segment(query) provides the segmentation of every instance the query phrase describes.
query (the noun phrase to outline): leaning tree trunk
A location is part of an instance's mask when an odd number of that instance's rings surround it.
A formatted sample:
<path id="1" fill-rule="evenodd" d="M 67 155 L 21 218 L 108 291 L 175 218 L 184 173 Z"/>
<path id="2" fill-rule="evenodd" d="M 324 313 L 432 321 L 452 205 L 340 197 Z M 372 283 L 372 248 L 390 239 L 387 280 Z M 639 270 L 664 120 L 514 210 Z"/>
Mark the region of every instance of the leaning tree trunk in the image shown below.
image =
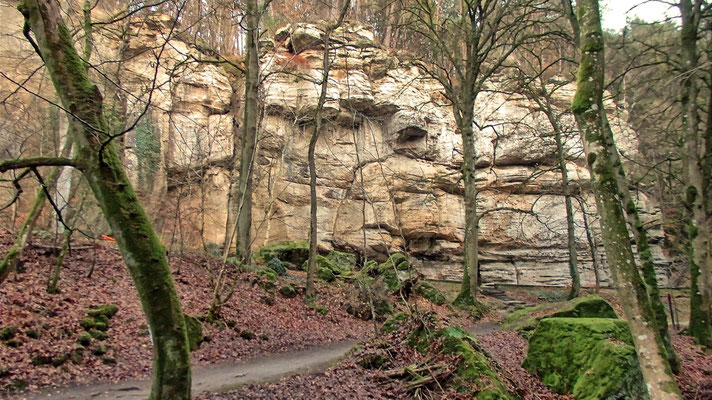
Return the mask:
<path id="1" fill-rule="evenodd" d="M 163 247 L 157 237 L 125 173 L 118 154 L 109 137 L 102 111 L 103 99 L 97 87 L 88 77 L 86 65 L 75 50 L 71 34 L 61 17 L 57 3 L 51 0 L 23 0 L 18 8 L 25 18 L 26 26 L 33 32 L 37 42 L 37 49 L 44 62 L 64 108 L 71 112 L 70 119 L 71 129 L 75 137 L 78 167 L 83 171 L 110 227 L 134 282 L 151 330 L 154 346 L 154 374 L 150 399 L 190 399 L 191 383 L 190 376 L 190 360 L 185 322 Z"/>
<path id="2" fill-rule="evenodd" d="M 612 155 L 611 164 L 618 169 L 617 178 L 617 183 L 627 222 L 635 242 L 637 253 L 641 263 L 641 271 L 642 271 L 650 306 L 655 318 L 655 325 L 660 334 L 664 348 L 662 350 L 667 354 L 667 358 L 674 373 L 678 373 L 680 368 L 679 361 L 674 350 L 669 332 L 667 316 L 661 297 L 648 236 L 647 229 L 643 224 L 638 213 L 636 204 L 633 199 L 628 185 L 623 165 L 616 148 L 610 148 L 608 153 Z"/>
<path id="3" fill-rule="evenodd" d="M 600 209 L 602 234 L 611 272 L 617 284 L 618 297 L 631 330 L 642 373 L 647 385 L 649 395 L 653 399 L 682 399 L 665 354 L 661 350 L 661 339 L 658 331 L 654 328 L 655 322 L 643 280 L 638 272 L 621 203 L 617 180 L 618 169 L 612 164 L 610 150 L 616 149 L 603 106 L 604 70 L 604 45 L 597 0 L 578 0 L 578 20 L 580 27 L 580 60 L 577 81 L 577 89 L 572 106 L 581 135 L 588 164 L 591 171 L 593 187 Z"/>

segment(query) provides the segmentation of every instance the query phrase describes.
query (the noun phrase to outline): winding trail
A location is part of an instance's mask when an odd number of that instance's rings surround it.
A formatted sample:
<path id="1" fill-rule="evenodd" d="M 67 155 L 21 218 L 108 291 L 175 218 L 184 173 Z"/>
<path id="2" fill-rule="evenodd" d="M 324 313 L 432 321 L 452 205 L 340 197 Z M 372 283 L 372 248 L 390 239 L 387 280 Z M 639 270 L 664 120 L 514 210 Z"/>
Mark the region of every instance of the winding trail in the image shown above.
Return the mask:
<path id="1" fill-rule="evenodd" d="M 304 350 L 260 356 L 234 364 L 206 366 L 197 366 L 193 368 L 193 380 L 192 389 L 193 395 L 204 392 L 221 392 L 235 389 L 244 384 L 264 383 L 278 380 L 283 377 L 295 374 L 306 374 L 326 370 L 344 356 L 359 341 L 351 340 L 327 344 L 322 346 L 312 347 Z M 148 398 L 151 382 L 150 380 L 125 381 L 117 384 L 97 384 L 58 388 L 34 394 L 18 397 L 18 399 L 34 400 L 47 399 L 72 400 L 143 400 Z"/>

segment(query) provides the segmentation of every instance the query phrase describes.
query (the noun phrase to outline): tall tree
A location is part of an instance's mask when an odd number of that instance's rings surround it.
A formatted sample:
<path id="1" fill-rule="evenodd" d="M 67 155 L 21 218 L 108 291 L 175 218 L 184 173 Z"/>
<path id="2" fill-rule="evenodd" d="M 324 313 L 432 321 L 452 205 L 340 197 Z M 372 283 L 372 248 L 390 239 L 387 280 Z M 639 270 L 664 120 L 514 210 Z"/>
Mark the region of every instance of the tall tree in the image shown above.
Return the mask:
<path id="1" fill-rule="evenodd" d="M 72 160 L 62 157 L 12 160 L 0 163 L 0 172 L 8 169 L 44 165 L 74 165 L 83 172 L 112 230 L 124 260 L 133 279 L 152 334 L 154 346 L 154 373 L 150 399 L 190 399 L 191 384 L 190 360 L 185 322 L 163 247 L 159 241 L 125 173 L 103 115 L 103 98 L 97 87 L 89 78 L 85 61 L 77 54 L 70 31 L 62 18 L 58 4 L 52 0 L 23 0 L 18 7 L 25 19 L 25 29 L 32 32 L 36 41 L 33 46 L 44 62 L 64 109 L 69 112 L 70 127 L 75 143 L 77 156 Z"/>
<path id="2" fill-rule="evenodd" d="M 703 6 L 708 7 L 703 0 L 680 0 L 679 6 L 682 18 L 681 31 L 681 73 L 682 81 L 680 97 L 681 133 L 681 141 L 680 154 L 683 161 L 684 191 L 684 202 L 690 211 L 687 230 L 691 279 L 690 318 L 690 331 L 697 341 L 706 346 L 712 346 L 712 231 L 712 200 L 709 195 L 711 175 L 712 143 L 712 126 L 708 126 L 706 131 L 702 129 L 697 103 L 700 89 L 701 74 L 698 63 L 699 54 L 698 49 L 699 32 L 703 10 Z M 712 113 L 707 117 L 712 120 Z"/>
<path id="3" fill-rule="evenodd" d="M 258 123 L 260 111 L 259 98 L 260 76 L 259 52 L 260 22 L 261 16 L 271 0 L 265 1 L 261 6 L 257 0 L 246 0 L 245 5 L 246 50 L 245 63 L 245 89 L 243 122 L 242 127 L 238 190 L 237 191 L 237 241 L 236 245 L 239 259 L 242 263 L 249 263 L 251 255 L 251 241 L 253 167 L 253 163 L 257 147 Z"/>
<path id="4" fill-rule="evenodd" d="M 330 55 L 330 46 L 331 36 L 334 31 L 343 24 L 343 22 L 350 5 L 350 0 L 345 0 L 342 5 L 339 15 L 334 23 L 328 25 L 325 30 L 323 38 L 324 49 L 324 53 L 322 57 L 322 75 L 320 83 L 320 93 L 314 115 L 314 124 L 308 147 L 308 159 L 310 179 L 310 219 L 309 242 L 309 254 L 307 274 L 306 295 L 307 300 L 313 298 L 315 294 L 314 277 L 316 274 L 316 266 L 318 230 L 317 225 L 317 201 L 316 184 L 317 176 L 316 172 L 315 153 L 316 145 L 322 129 L 323 119 L 323 109 L 326 98 L 331 64 Z"/>
<path id="5" fill-rule="evenodd" d="M 494 73 L 498 71 L 517 46 L 525 41 L 534 23 L 533 13 L 545 0 L 458 0 L 452 5 L 430 0 L 401 1 L 404 12 L 405 27 L 417 36 L 421 48 L 419 66 L 424 72 L 443 86 L 444 94 L 451 104 L 458 132 L 462 138 L 463 154 L 462 174 L 464 183 L 465 218 L 464 261 L 463 284 L 456 302 L 463 304 L 475 304 L 478 289 L 478 240 L 479 236 L 477 202 L 478 192 L 475 179 L 477 159 L 475 126 L 481 126 L 475 121 L 474 106 L 478 96 Z"/>
<path id="6" fill-rule="evenodd" d="M 602 236 L 612 275 L 616 283 L 618 296 L 630 327 L 643 375 L 646 381 L 649 394 L 652 399 L 681 399 L 659 332 L 656 328 L 656 323 L 645 284 L 639 273 L 631 246 L 617 177 L 622 168 L 603 103 L 604 83 L 604 51 L 603 32 L 601 28 L 598 0 L 579 0 L 577 6 L 577 18 L 571 21 L 579 33 L 579 43 L 580 59 L 577 78 L 577 88 L 572 107 L 580 132 L 592 178 L 593 187 L 601 218 Z"/>

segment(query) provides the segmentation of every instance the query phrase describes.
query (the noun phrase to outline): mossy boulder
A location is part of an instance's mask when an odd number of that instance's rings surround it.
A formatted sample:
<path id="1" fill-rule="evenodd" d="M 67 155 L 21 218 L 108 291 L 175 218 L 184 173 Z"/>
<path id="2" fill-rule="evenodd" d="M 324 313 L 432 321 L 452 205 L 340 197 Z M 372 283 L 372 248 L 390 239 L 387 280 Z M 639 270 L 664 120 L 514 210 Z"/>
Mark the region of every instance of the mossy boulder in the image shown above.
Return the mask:
<path id="1" fill-rule="evenodd" d="M 347 276 L 352 273 L 352 269 L 348 267 L 342 267 L 327 256 L 317 255 L 316 260 L 317 277 L 321 279 L 329 282 L 333 281 L 336 277 L 343 276 Z M 306 271 L 308 268 L 308 260 L 303 263 L 302 269 Z"/>
<path id="2" fill-rule="evenodd" d="M 284 264 L 279 258 L 273 258 L 268 262 L 267 263 L 267 267 L 274 271 L 278 276 L 284 276 L 287 274 L 285 265 Z"/>
<path id="3" fill-rule="evenodd" d="M 334 250 L 328 253 L 326 257 L 328 260 L 340 270 L 342 275 L 344 275 L 352 273 L 357 260 L 356 256 L 355 254 L 337 251 Z"/>
<path id="4" fill-rule="evenodd" d="M 297 292 L 296 289 L 293 284 L 291 284 L 280 287 L 279 292 L 283 297 L 288 298 L 293 298 L 297 296 Z"/>
<path id="5" fill-rule="evenodd" d="M 106 319 L 107 320 L 112 318 L 118 311 L 118 307 L 113 304 L 105 304 L 87 311 L 87 315 L 96 319 L 102 320 Z"/>
<path id="6" fill-rule="evenodd" d="M 305 241 L 288 241 L 264 246 L 257 251 L 254 255 L 254 259 L 260 261 L 267 263 L 274 258 L 278 258 L 280 261 L 288 263 L 294 266 L 301 266 L 309 256 L 309 243 Z"/>
<path id="7" fill-rule="evenodd" d="M 256 278 L 252 283 L 255 285 L 259 286 L 268 293 L 273 293 L 276 286 L 276 273 L 271 269 L 265 268 L 257 271 Z"/>
<path id="8" fill-rule="evenodd" d="M 1 329 L 0 330 L 0 340 L 6 341 L 11 339 L 15 337 L 17 335 L 18 331 L 16 327 L 12 326 L 6 326 Z"/>
<path id="9" fill-rule="evenodd" d="M 327 282 L 333 282 L 336 277 L 334 273 L 328 268 L 322 267 L 318 267 L 317 270 L 317 276 L 318 278 Z"/>
<path id="10" fill-rule="evenodd" d="M 609 318 L 568 318 L 557 317 L 541 319 L 530 338 L 527 356 L 523 365 L 529 371 L 539 376 L 544 383 L 559 394 L 572 394 L 576 400 L 611 399 L 648 399 L 647 393 L 639 366 L 628 325 L 625 321 Z"/>
<path id="11" fill-rule="evenodd" d="M 93 338 L 97 340 L 102 341 L 106 340 L 109 337 L 107 333 L 100 331 L 96 329 L 90 329 L 87 333 Z"/>
<path id="12" fill-rule="evenodd" d="M 89 332 L 83 332 L 77 339 L 77 343 L 85 347 L 89 345 L 92 341 L 92 337 Z"/>
<path id="13" fill-rule="evenodd" d="M 552 317 L 590 318 L 609 318 L 616 319 L 617 315 L 611 305 L 598 295 L 591 295 L 585 297 L 577 298 L 567 302 L 566 301 L 567 307 L 550 315 Z"/>
<path id="14" fill-rule="evenodd" d="M 504 329 L 521 331 L 526 336 L 536 328 L 538 321 L 544 318 L 553 317 L 590 318 L 618 318 L 614 310 L 605 300 L 598 295 L 593 294 L 588 296 L 577 298 L 562 302 L 550 303 L 546 303 L 531 307 L 523 308 L 515 311 L 508 315 L 503 325 Z"/>
<path id="15" fill-rule="evenodd" d="M 191 352 L 196 351 L 200 348 L 201 343 L 204 341 L 204 337 L 201 322 L 195 317 L 185 314 L 184 315 L 187 331 L 187 335 L 189 346 Z"/>
<path id="16" fill-rule="evenodd" d="M 404 255 L 400 253 L 394 253 L 384 262 L 380 264 L 370 261 L 363 267 L 359 273 L 362 281 L 369 277 L 382 280 L 389 292 L 396 293 L 403 291 L 408 295 L 417 281 L 419 280 L 420 276 L 419 272 L 409 263 Z"/>
<path id="17" fill-rule="evenodd" d="M 86 317 L 79 322 L 79 325 L 87 331 L 89 331 L 93 329 L 101 331 L 107 331 L 108 327 L 107 323 L 98 319 L 91 317 Z"/>
<path id="18" fill-rule="evenodd" d="M 432 303 L 438 305 L 442 305 L 446 303 L 446 299 L 444 295 L 436 288 L 427 282 L 421 281 L 416 284 L 415 289 L 414 288 L 415 293 L 427 299 Z"/>

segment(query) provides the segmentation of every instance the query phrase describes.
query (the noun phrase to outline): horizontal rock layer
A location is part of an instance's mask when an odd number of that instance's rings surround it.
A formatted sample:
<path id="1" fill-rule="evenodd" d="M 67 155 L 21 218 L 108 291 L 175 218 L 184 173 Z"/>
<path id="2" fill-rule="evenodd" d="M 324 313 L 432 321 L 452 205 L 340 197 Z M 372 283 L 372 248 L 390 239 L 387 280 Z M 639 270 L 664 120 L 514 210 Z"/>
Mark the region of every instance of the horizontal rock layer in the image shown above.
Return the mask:
<path id="1" fill-rule="evenodd" d="M 389 252 L 405 251 L 413 257 L 415 265 L 430 279 L 461 280 L 464 222 L 461 139 L 441 87 L 409 63 L 406 56 L 375 46 L 372 33 L 360 26 L 348 25 L 336 31 L 331 48 L 332 66 L 324 112 L 327 122 L 316 147 L 319 248 L 365 252 L 369 258 L 384 259 Z M 154 135 L 160 144 L 160 156 L 150 178 L 140 181 L 142 156 L 135 131 L 125 138 L 125 158 L 144 197 L 150 200 L 161 230 L 175 234 L 177 224 L 186 245 L 196 247 L 204 243 L 225 243 L 228 202 L 234 136 L 240 136 L 242 82 L 216 65 L 190 62 L 203 56 L 179 40 L 171 40 L 159 69 L 149 115 Z M 551 128 L 532 102 L 521 96 L 492 91 L 479 95 L 476 110 L 477 145 L 479 209 L 488 213 L 481 221 L 481 274 L 482 282 L 563 286 L 569 283 L 566 240 L 566 221 L 560 174 L 554 167 L 556 160 Z M 253 248 L 280 241 L 308 239 L 309 203 L 307 149 L 322 78 L 323 32 L 315 25 L 295 25 L 279 31 L 273 43 L 264 41 L 262 98 L 265 106 L 254 170 Z M 564 117 L 568 175 L 581 201 L 575 203 L 579 258 L 584 286 L 594 284 L 590 249 L 585 234 L 582 207 L 590 214 L 588 224 L 597 230 L 594 202 L 589 192 L 589 173 L 581 157 L 582 150 L 573 119 Z M 154 81 L 155 51 L 162 39 L 156 32 L 165 21 L 137 25 L 125 51 L 133 55 L 121 80 L 136 93 L 146 93 Z M 619 147 L 631 155 L 638 145 L 621 118 L 625 113 L 606 103 Z M 661 236 L 658 211 L 642 193 L 638 193 L 641 209 L 655 239 Z M 557 104 L 567 108 L 575 88 L 570 85 L 557 92 Z M 128 115 L 134 115 L 142 109 L 142 101 L 128 101 Z M 653 248 L 661 269 L 668 264 L 660 246 Z M 610 283 L 606 270 L 600 272 L 603 283 Z M 492 82 L 494 89 L 505 83 Z"/>

